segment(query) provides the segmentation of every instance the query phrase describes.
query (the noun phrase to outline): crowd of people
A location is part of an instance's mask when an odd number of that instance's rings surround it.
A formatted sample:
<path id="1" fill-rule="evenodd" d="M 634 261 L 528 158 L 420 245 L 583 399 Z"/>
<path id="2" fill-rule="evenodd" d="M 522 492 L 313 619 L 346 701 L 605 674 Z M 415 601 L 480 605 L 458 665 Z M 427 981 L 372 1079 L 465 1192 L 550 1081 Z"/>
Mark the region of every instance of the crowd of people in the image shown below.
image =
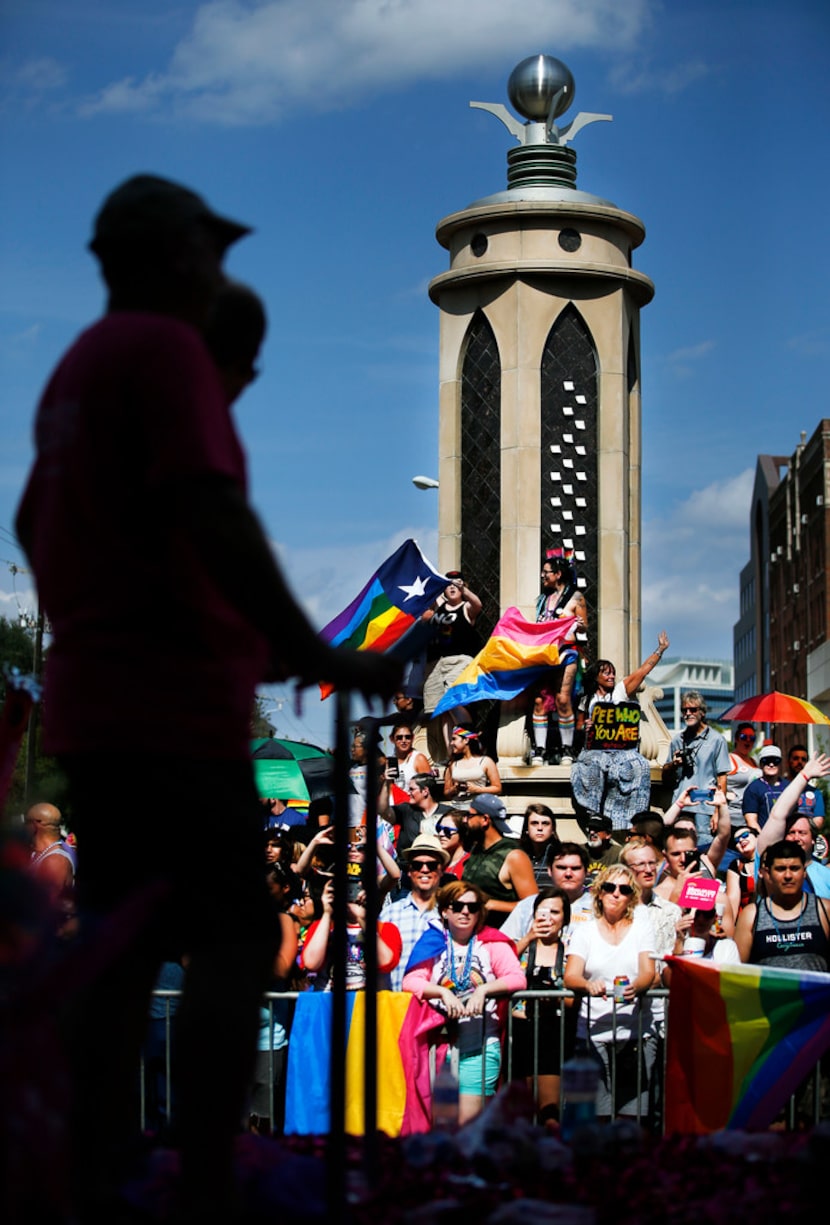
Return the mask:
<path id="1" fill-rule="evenodd" d="M 500 797 L 481 787 L 475 795 L 444 801 L 442 780 L 433 773 L 411 775 L 407 802 L 391 803 L 388 780 L 399 741 L 376 765 L 379 808 L 375 874 L 382 902 L 378 919 L 370 926 L 365 903 L 366 832 L 352 810 L 345 815 L 349 825 L 346 990 L 366 988 L 365 947 L 367 927 L 377 944 L 378 989 L 409 992 L 434 1005 L 457 1052 L 462 1121 L 472 1119 L 508 1072 L 534 1089 L 540 1119 L 558 1116 L 562 1062 L 581 1050 L 598 1060 L 600 1118 L 632 1115 L 656 1128 L 660 1120 L 662 1055 L 666 1020 L 663 1000 L 652 989 L 671 982 L 671 957 L 690 956 L 721 965 L 740 962 L 826 972 L 830 966 L 830 869 L 816 857 L 818 781 L 830 775 L 830 757 L 795 758 L 801 768 L 777 790 L 774 804 L 760 815 L 760 829 L 732 823 L 727 789 L 713 787 L 706 833 L 699 833 L 701 802 L 686 783 L 665 813 L 635 812 L 627 829 L 614 831 L 608 818 L 590 817 L 583 841 L 560 840 L 554 811 L 539 802 L 528 805 L 517 838 Z M 317 803 L 308 826 L 284 825 L 272 799 L 263 800 L 263 867 L 279 949 L 270 968 L 270 992 L 331 991 L 333 982 L 334 820 L 331 802 Z M 239 1125 L 268 1133 L 282 1129 L 292 1004 L 273 997 L 261 1010 L 257 1063 Z M 30 868 L 57 899 L 70 896 L 77 851 L 60 836 L 60 813 L 50 805 L 35 805 L 26 816 L 33 835 Z M 164 1125 L 166 1111 L 157 1083 L 162 1056 L 156 1032 L 145 1051 L 152 1124 Z M 181 985 L 187 955 L 166 962 L 157 986 Z M 700 881 L 718 883 L 704 898 L 689 892 Z M 356 768 L 362 760 L 363 735 L 358 728 L 353 745 Z M 524 990 L 556 993 L 525 1000 Z M 748 787 L 743 802 L 755 804 Z"/>
<path id="2" fill-rule="evenodd" d="M 733 827 L 725 785 L 713 786 L 706 831 L 699 834 L 701 803 L 685 781 L 667 812 L 636 812 L 626 830 L 613 831 L 607 818 L 590 817 L 585 841 L 560 841 L 553 812 L 537 802 L 529 805 L 516 838 L 502 799 L 485 789 L 450 804 L 440 802 L 441 778 L 419 775 L 411 782 L 411 803 L 387 804 L 379 819 L 400 870 L 390 874 L 379 857 L 376 869 L 385 895 L 377 927 L 379 988 L 408 991 L 431 1001 L 457 1033 L 462 1054 L 463 1118 L 471 1118 L 506 1071 L 535 1087 L 540 1115 L 550 1118 L 558 1113 L 561 1061 L 582 1048 L 600 1061 L 600 1116 L 635 1115 L 656 1125 L 660 1109 L 664 1006 L 650 991 L 671 981 L 670 956 L 694 956 L 722 965 L 741 962 L 827 971 L 830 966 L 827 897 L 830 893 L 830 871 L 815 855 L 816 825 L 802 813 L 805 803 L 814 811 L 819 780 L 830 775 L 830 758 L 819 755 L 809 759 L 781 789 L 758 835 L 747 824 Z M 300 855 L 288 832 L 283 855 L 299 870 L 307 896 L 330 892 L 332 826 L 323 826 Z M 294 989 L 329 990 L 331 977 L 302 974 L 320 969 L 321 959 L 299 952 Z M 497 998 L 519 991 L 511 1009 L 509 1056 L 500 1057 Z M 356 940 L 366 922 L 359 899 L 349 907 Z M 558 990 L 547 1000 L 523 1001 L 521 990 Z M 364 985 L 350 952 L 347 982 Z M 362 857 L 362 826 L 355 826 L 353 859 Z M 700 882 L 717 882 L 702 898 L 692 887 Z M 501 1038 L 507 1033 L 506 1009 L 502 1009 Z M 307 939 L 298 917 L 298 946 Z M 476 1031 L 469 1022 L 484 1015 Z"/>

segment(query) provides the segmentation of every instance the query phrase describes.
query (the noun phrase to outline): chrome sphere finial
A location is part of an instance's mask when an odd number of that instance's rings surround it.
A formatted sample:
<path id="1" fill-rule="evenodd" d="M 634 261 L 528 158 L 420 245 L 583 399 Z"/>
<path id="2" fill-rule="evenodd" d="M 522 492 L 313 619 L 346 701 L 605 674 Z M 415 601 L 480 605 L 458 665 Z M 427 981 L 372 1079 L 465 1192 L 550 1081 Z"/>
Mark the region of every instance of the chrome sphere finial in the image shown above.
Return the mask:
<path id="1" fill-rule="evenodd" d="M 574 77 L 563 62 L 549 55 L 540 54 L 523 59 L 514 69 L 509 78 L 507 88 L 509 99 L 515 110 L 526 119 L 541 123 L 548 119 L 552 100 L 559 90 L 563 91 L 556 104 L 552 118 L 556 118 L 567 110 L 572 103 L 575 95 Z"/>

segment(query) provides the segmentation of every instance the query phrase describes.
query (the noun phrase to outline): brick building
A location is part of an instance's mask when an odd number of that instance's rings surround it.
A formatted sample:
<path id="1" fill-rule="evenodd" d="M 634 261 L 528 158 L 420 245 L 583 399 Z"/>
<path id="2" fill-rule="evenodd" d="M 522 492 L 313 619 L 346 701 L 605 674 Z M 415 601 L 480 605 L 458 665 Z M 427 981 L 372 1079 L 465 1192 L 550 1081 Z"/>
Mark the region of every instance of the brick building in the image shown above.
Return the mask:
<path id="1" fill-rule="evenodd" d="M 736 701 L 771 688 L 810 700 L 830 715 L 830 635 L 828 631 L 828 563 L 830 492 L 830 419 L 823 419 L 808 441 L 804 432 L 792 457 L 758 456 L 750 526 L 751 560 L 742 571 L 740 617 L 734 628 Z M 806 740 L 804 726 L 776 728 L 776 737 L 784 749 L 797 740 Z"/>

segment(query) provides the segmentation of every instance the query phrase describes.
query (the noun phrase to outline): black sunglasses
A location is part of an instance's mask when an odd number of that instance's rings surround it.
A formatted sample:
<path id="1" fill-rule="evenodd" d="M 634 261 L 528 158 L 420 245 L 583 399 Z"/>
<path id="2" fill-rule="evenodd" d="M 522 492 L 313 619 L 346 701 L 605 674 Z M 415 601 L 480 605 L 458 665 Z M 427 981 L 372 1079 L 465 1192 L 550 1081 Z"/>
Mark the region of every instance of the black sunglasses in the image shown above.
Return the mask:
<path id="1" fill-rule="evenodd" d="M 611 895 L 618 891 L 622 896 L 627 897 L 631 896 L 635 890 L 631 885 L 623 883 L 606 881 L 600 886 L 601 892 L 607 895 Z"/>
<path id="2" fill-rule="evenodd" d="M 466 902 L 456 900 L 449 903 L 449 908 L 454 914 L 459 914 L 466 910 L 471 914 L 478 914 L 482 905 L 478 902 Z"/>
<path id="3" fill-rule="evenodd" d="M 436 861 L 428 860 L 421 860 L 417 861 L 411 861 L 408 868 L 412 871 L 416 871 L 425 870 L 431 872 L 438 871 L 439 865 Z"/>

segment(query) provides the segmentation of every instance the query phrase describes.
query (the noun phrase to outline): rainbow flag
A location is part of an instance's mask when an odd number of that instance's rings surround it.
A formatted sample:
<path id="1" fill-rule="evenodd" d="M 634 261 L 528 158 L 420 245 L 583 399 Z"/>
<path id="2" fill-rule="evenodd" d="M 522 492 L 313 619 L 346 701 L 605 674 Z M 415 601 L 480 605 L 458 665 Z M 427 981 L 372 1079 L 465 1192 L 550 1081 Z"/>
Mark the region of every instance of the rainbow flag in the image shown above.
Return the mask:
<path id="1" fill-rule="evenodd" d="M 571 631 L 578 619 L 570 617 L 539 623 L 526 621 L 516 607 L 510 607 L 503 614 L 482 650 L 463 670 L 435 707 L 434 717 L 457 706 L 488 699 L 506 700 L 514 697 L 541 678 L 546 671 L 560 662 L 559 644 Z"/>
<path id="2" fill-rule="evenodd" d="M 444 1018 L 430 1006 L 406 992 L 378 991 L 377 1057 L 378 1079 L 378 1128 L 393 1137 L 431 1129 L 431 1093 L 428 1053 L 429 1033 L 442 1025 Z M 327 1134 L 330 1127 L 329 1100 L 329 1066 L 331 1039 L 332 994 L 323 992 L 307 992 L 298 997 L 289 1040 L 286 1091 L 285 1134 Z M 345 1129 L 348 1134 L 361 1135 L 364 1130 L 363 1090 L 365 997 L 363 992 L 347 993 L 346 1055 L 346 1106 Z"/>
<path id="3" fill-rule="evenodd" d="M 668 1023 L 666 1083 L 666 1131 L 699 1134 L 727 1128 L 751 1130 L 767 1128 L 783 1105 L 830 1046 L 830 974 L 744 965 L 715 966 L 672 956 Z"/>
<path id="4" fill-rule="evenodd" d="M 320 632 L 323 639 L 333 645 L 380 652 L 385 652 L 396 643 L 410 626 L 429 608 L 448 585 L 449 580 L 437 572 L 427 560 L 414 540 L 407 540 L 379 568 L 356 598 Z"/>

